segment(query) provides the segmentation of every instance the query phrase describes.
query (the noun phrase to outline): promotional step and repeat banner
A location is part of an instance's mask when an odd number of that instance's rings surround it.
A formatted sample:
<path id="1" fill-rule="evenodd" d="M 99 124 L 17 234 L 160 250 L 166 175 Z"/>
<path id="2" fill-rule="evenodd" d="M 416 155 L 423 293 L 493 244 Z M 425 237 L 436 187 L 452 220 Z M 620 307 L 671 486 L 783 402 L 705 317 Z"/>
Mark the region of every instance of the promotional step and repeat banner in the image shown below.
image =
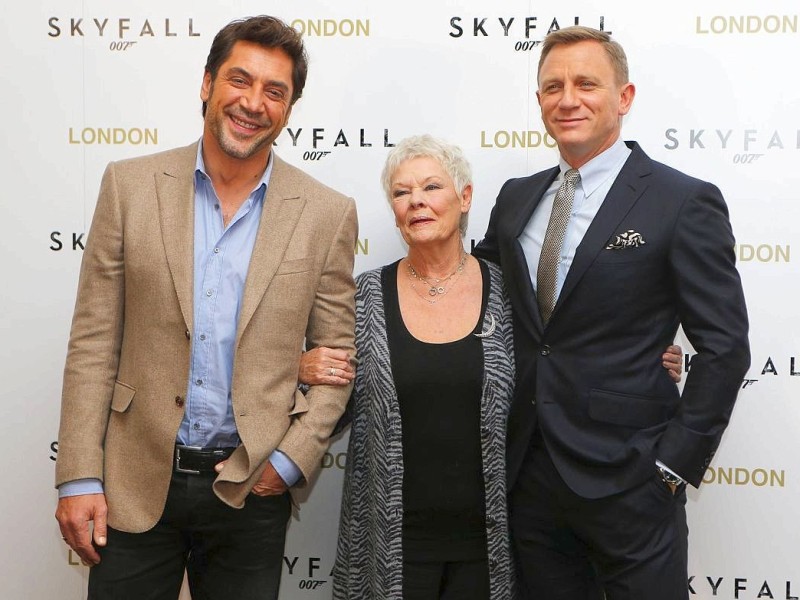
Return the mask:
<path id="1" fill-rule="evenodd" d="M 800 7 L 796 0 L 673 2 L 656 5 L 632 0 L 452 1 L 285 0 L 202 3 L 180 0 L 155 1 L 46 0 L 6 3 L 0 38 L 3 115 L 1 228 L 0 359 L 0 424 L 5 490 L 0 499 L 0 597 L 5 599 L 74 600 L 84 597 L 88 572 L 62 542 L 53 514 L 57 503 L 52 477 L 56 458 L 61 379 L 79 268 L 103 170 L 109 161 L 165 150 L 198 140 L 202 127 L 199 93 L 206 56 L 215 32 L 234 18 L 266 13 L 278 16 L 303 33 L 311 59 L 308 84 L 275 148 L 281 157 L 357 200 L 361 230 L 355 252 L 357 273 L 392 261 L 406 253 L 378 179 L 388 149 L 405 136 L 427 132 L 463 146 L 475 172 L 475 197 L 465 244 L 481 240 L 497 192 L 505 180 L 556 165 L 557 152 L 540 119 L 535 94 L 540 42 L 549 30 L 579 23 L 608 31 L 626 48 L 637 95 L 623 128 L 624 139 L 637 140 L 651 157 L 720 186 L 729 205 L 751 322 L 752 361 L 729 428 L 699 490 L 689 490 L 690 557 L 689 584 L 691 598 L 721 600 L 800 599 L 800 335 L 800 80 L 795 74 L 800 48 Z M 322 472 L 291 522 L 284 560 L 281 600 L 330 598 L 342 473 L 348 458 L 346 433 L 324 457 Z M 683 339 L 688 369 L 693 349 Z"/>

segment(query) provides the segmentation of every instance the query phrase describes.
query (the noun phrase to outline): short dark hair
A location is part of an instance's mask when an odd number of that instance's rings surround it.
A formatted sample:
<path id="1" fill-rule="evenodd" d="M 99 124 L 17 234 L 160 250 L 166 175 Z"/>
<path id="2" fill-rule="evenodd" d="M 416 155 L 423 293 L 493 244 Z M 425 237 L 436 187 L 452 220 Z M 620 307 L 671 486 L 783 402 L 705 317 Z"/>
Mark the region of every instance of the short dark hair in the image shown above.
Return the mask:
<path id="1" fill-rule="evenodd" d="M 305 85 L 308 68 L 308 58 L 300 33 L 276 17 L 262 15 L 232 21 L 217 33 L 210 48 L 205 68 L 205 72 L 210 74 L 213 82 L 221 65 L 229 57 L 236 42 L 243 41 L 255 43 L 265 48 L 277 48 L 283 50 L 293 62 L 292 83 L 293 91 L 291 101 L 292 106 L 301 96 Z M 206 102 L 202 103 L 202 113 L 205 117 Z"/>
<path id="2" fill-rule="evenodd" d="M 584 41 L 595 41 L 600 43 L 610 60 L 615 73 L 618 84 L 622 85 L 629 82 L 628 65 L 626 55 L 621 45 L 612 39 L 608 33 L 584 26 L 570 26 L 550 33 L 544 38 L 537 70 L 537 80 L 546 57 L 555 46 L 575 44 Z"/>

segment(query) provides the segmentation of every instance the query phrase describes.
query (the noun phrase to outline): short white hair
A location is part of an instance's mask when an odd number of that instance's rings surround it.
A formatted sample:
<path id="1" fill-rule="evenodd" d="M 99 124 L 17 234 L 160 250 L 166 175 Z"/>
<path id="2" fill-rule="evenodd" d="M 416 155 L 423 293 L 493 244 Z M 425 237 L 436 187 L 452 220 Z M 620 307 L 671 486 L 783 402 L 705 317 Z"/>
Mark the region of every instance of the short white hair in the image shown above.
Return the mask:
<path id="1" fill-rule="evenodd" d="M 387 156 L 381 176 L 381 183 L 388 201 L 392 203 L 391 190 L 392 179 L 398 167 L 404 162 L 411 159 L 424 157 L 435 159 L 442 167 L 452 180 L 460 199 L 465 188 L 473 183 L 471 168 L 469 163 L 460 147 L 427 134 L 405 137 L 393 147 Z M 460 220 L 459 227 L 462 237 L 466 234 L 468 218 L 468 213 L 463 213 Z"/>

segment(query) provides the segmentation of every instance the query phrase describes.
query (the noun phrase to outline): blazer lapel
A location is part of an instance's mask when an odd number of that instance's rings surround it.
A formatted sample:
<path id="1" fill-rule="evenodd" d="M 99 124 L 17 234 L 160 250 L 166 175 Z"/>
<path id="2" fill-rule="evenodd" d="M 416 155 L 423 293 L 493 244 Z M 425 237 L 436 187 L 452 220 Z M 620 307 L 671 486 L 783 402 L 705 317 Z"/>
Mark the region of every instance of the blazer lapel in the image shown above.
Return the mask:
<path id="1" fill-rule="evenodd" d="M 274 164 L 263 206 L 260 224 L 257 234 L 245 284 L 237 334 L 237 343 L 246 328 L 283 259 L 284 254 L 290 242 L 304 208 L 305 201 L 301 196 L 301 190 L 294 184 L 290 167 L 273 152 Z"/>
<path id="2" fill-rule="evenodd" d="M 588 268 L 618 228 L 621 222 L 647 188 L 647 177 L 650 173 L 649 159 L 635 143 L 632 147 L 632 154 L 620 172 L 578 247 L 553 312 L 554 316 L 569 295 L 574 289 Z"/>
<path id="3" fill-rule="evenodd" d="M 166 165 L 162 172 L 156 172 L 154 176 L 159 209 L 159 214 L 163 243 L 165 248 L 167 261 L 172 277 L 182 314 L 188 330 L 192 332 L 193 322 L 193 264 L 194 214 L 194 175 L 197 151 L 197 142 L 181 150 L 172 164 Z"/>
<path id="4" fill-rule="evenodd" d="M 523 310 L 517 311 L 518 317 L 529 329 L 540 332 L 544 329 L 538 302 L 531 280 L 529 266 L 519 239 L 537 207 L 547 190 L 559 173 L 560 168 L 556 167 L 533 179 L 525 189 L 517 210 L 510 225 L 510 241 L 512 245 L 512 254 L 514 262 L 513 270 L 517 275 L 512 285 L 516 287 L 516 295 Z"/>

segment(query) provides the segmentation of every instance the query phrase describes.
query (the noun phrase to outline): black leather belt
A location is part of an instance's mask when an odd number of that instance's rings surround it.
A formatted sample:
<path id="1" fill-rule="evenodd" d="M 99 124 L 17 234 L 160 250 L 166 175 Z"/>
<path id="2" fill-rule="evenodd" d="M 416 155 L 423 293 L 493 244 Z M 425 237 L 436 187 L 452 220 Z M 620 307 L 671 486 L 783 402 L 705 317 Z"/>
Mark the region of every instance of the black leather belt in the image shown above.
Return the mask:
<path id="1" fill-rule="evenodd" d="M 197 475 L 204 474 L 211 474 L 215 473 L 214 467 L 220 462 L 229 458 L 236 448 L 234 447 L 218 448 L 205 448 L 176 444 L 174 456 L 174 471 L 178 473 Z"/>

